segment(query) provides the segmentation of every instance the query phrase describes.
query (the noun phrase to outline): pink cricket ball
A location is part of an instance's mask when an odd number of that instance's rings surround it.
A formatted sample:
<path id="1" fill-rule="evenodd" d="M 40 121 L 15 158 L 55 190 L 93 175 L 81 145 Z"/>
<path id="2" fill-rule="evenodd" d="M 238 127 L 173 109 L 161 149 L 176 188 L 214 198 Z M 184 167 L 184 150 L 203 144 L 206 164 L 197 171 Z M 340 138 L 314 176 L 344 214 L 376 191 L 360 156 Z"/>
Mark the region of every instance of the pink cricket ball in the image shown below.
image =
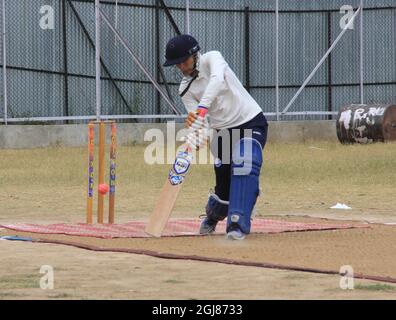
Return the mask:
<path id="1" fill-rule="evenodd" d="M 98 187 L 98 189 L 99 193 L 104 195 L 108 193 L 109 189 L 109 186 L 108 185 L 103 183 L 104 184 L 100 184 Z"/>

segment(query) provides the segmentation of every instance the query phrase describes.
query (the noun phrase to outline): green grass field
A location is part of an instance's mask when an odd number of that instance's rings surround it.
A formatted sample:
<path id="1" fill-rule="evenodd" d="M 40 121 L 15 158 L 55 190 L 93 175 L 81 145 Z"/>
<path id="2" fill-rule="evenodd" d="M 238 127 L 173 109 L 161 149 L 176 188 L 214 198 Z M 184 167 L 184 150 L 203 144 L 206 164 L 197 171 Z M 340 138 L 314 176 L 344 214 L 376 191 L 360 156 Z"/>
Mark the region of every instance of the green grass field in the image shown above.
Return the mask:
<path id="1" fill-rule="evenodd" d="M 349 216 L 361 215 L 365 217 L 393 217 L 396 204 L 395 192 L 396 170 L 396 144 L 346 145 L 335 143 L 317 143 L 301 144 L 267 144 L 264 153 L 264 164 L 261 177 L 262 194 L 257 205 L 257 214 L 262 215 L 285 213 L 321 213 L 334 214 L 347 212 Z M 87 157 L 86 148 L 47 148 L 27 150 L 0 150 L 0 208 L 2 221 L 83 221 L 85 217 L 87 174 Z M 166 178 L 169 165 L 150 165 L 143 163 L 144 145 L 118 147 L 117 159 L 116 220 L 121 221 L 136 218 L 145 218 L 151 211 L 160 190 Z M 209 189 L 214 187 L 214 174 L 212 165 L 193 165 L 180 194 L 174 212 L 176 216 L 196 216 L 202 214 Z M 349 211 L 328 209 L 337 202 L 345 203 L 354 209 Z"/>

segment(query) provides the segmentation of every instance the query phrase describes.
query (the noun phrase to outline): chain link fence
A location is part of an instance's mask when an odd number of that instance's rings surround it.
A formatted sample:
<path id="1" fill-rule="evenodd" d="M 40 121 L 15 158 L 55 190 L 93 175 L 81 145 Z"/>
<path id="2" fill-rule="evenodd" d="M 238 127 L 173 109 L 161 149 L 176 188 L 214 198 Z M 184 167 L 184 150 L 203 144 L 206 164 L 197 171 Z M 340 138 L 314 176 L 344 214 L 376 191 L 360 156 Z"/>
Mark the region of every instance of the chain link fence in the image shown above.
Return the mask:
<path id="1" fill-rule="evenodd" d="M 255 0 L 206 1 L 202 0 L 100 0 L 101 9 L 137 57 L 172 100 L 179 114 L 186 113 L 177 92 L 181 76 L 176 67 L 162 68 L 165 48 L 168 39 L 187 30 L 200 41 L 202 51 L 217 50 L 221 52 L 231 67 L 271 120 L 331 119 L 341 106 L 351 103 L 396 103 L 396 4 L 394 0 L 371 1 L 367 0 L 298 1 L 276 0 L 263 1 Z M 95 91 L 95 4 L 93 0 L 40 0 L 22 1 L 0 0 L 4 6 L 1 17 L 2 33 L 1 50 L 1 95 L 0 122 L 52 121 L 80 122 L 96 116 Z M 157 115 L 171 116 L 176 113 L 154 87 L 110 28 L 102 21 L 100 25 L 101 73 L 101 114 L 129 121 L 166 121 L 153 118 Z M 312 72 L 362 3 L 365 7 L 316 71 Z M 310 79 L 299 95 L 294 96 L 306 79 Z M 190 5 L 187 19 L 186 4 Z"/>

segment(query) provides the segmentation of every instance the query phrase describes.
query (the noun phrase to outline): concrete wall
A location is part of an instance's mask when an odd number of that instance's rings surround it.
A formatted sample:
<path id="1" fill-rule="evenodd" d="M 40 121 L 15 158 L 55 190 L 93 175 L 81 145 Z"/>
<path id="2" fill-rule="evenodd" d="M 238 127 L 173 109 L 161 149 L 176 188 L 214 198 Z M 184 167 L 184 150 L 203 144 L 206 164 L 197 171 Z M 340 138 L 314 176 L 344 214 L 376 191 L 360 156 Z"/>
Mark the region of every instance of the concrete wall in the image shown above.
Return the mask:
<path id="1" fill-rule="evenodd" d="M 268 142 L 289 143 L 304 143 L 307 141 L 330 141 L 337 142 L 338 140 L 336 130 L 336 120 L 328 121 L 311 121 L 283 121 L 277 122 L 275 121 L 269 122 Z"/>
<path id="2" fill-rule="evenodd" d="M 79 124 L 77 125 L 16 125 L 0 126 L 0 149 L 7 149 L 32 148 L 55 146 L 72 147 L 87 146 L 87 124 Z M 308 140 L 314 140 L 337 141 L 335 121 L 284 121 L 280 122 L 269 122 L 268 142 L 291 143 L 303 143 Z M 117 135 L 117 141 L 119 145 L 123 145 L 144 142 L 144 134 L 149 129 L 160 129 L 163 133 L 167 131 L 166 124 L 125 124 L 121 123 L 117 125 L 118 132 Z M 175 124 L 176 133 L 183 128 L 183 124 Z"/>

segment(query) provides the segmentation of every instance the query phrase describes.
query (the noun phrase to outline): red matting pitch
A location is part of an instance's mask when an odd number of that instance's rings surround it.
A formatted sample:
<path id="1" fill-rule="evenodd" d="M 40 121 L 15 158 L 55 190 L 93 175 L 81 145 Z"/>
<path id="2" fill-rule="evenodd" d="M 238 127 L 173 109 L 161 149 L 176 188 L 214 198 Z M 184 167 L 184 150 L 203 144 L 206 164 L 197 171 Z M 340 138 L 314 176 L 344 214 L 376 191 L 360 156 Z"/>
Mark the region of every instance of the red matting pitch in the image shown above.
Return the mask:
<path id="1" fill-rule="evenodd" d="M 124 224 L 95 224 L 91 225 L 79 223 L 77 224 L 55 224 L 45 225 L 21 223 L 0 225 L 1 227 L 17 231 L 47 234 L 57 234 L 77 236 L 105 238 L 103 239 L 120 238 L 138 238 L 151 237 L 144 232 L 146 221 L 132 221 Z M 251 233 L 277 233 L 286 232 L 309 231 L 331 230 L 340 229 L 348 229 L 362 227 L 366 227 L 366 225 L 319 223 L 307 223 L 265 219 L 261 218 L 255 218 L 252 224 Z M 201 219 L 171 219 L 168 223 L 162 235 L 168 237 L 181 236 L 199 236 L 198 232 Z M 226 223 L 223 221 L 219 223 L 215 234 L 225 234 Z"/>

